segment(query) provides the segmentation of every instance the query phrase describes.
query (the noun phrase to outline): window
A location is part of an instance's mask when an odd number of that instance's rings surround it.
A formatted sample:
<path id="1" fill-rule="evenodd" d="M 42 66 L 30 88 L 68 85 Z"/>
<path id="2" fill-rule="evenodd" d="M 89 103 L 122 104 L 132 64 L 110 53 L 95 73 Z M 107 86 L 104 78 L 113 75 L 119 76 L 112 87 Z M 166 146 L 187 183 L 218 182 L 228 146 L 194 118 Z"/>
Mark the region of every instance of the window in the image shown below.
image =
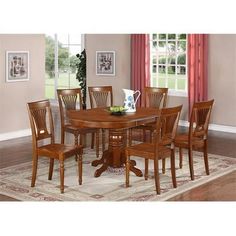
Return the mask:
<path id="1" fill-rule="evenodd" d="M 56 88 L 70 88 L 79 87 L 79 83 L 76 79 L 76 64 L 77 60 L 76 54 L 81 53 L 81 49 L 83 49 L 83 39 L 81 34 L 74 35 L 70 34 L 57 34 L 53 35 L 46 35 L 45 41 L 46 39 L 45 72 L 46 70 L 45 79 L 45 94 L 46 98 L 52 99 L 56 99 Z"/>
<path id="2" fill-rule="evenodd" d="M 187 34 L 150 34 L 150 53 L 151 59 L 150 63 L 151 77 L 151 86 L 158 87 L 168 87 L 171 95 L 180 95 L 187 96 Z"/>

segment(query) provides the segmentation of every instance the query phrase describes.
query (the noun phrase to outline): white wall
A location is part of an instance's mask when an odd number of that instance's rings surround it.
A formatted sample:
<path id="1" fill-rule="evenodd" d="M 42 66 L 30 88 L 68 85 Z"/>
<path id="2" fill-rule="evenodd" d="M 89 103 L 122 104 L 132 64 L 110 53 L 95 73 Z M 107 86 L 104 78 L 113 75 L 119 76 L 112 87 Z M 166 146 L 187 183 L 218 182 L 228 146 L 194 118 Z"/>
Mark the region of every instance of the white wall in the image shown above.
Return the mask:
<path id="1" fill-rule="evenodd" d="M 209 51 L 209 90 L 208 88 L 209 98 L 215 98 L 215 103 L 213 111 L 212 119 L 212 123 L 224 125 L 236 126 L 236 34 L 210 34 Z"/>
<path id="2" fill-rule="evenodd" d="M 100 86 L 109 85 L 113 86 L 114 105 L 123 105 L 124 98 L 124 94 L 122 90 L 124 88 L 130 88 L 130 35 L 126 34 L 87 34 L 85 38 L 85 42 L 87 55 L 87 86 Z M 115 51 L 116 57 L 115 61 L 116 66 L 115 71 L 115 76 L 106 76 L 96 75 L 96 51 Z M 87 101 L 88 107 L 90 106 L 89 101 Z"/>
<path id="3" fill-rule="evenodd" d="M 0 34 L 0 135 L 3 134 L 29 129 L 29 122 L 27 110 L 26 106 L 27 102 L 44 98 L 44 88 L 45 84 L 44 80 L 45 48 L 45 40 L 44 35 L 38 35 L 28 34 L 26 35 Z M 22 82 L 16 82 L 6 83 L 6 61 L 5 59 L 6 51 L 29 51 L 29 60 L 30 80 Z"/>

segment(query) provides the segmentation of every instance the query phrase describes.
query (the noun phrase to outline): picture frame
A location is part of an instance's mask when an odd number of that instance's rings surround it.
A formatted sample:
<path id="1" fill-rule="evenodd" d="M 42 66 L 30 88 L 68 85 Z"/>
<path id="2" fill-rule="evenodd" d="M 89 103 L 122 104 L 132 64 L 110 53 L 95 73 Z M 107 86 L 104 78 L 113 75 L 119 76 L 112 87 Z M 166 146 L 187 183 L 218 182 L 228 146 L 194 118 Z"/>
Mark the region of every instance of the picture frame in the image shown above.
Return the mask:
<path id="1" fill-rule="evenodd" d="M 29 81 L 29 51 L 6 51 L 6 82 Z"/>
<path id="2" fill-rule="evenodd" d="M 111 76 L 115 76 L 115 51 L 96 51 L 96 75 Z"/>

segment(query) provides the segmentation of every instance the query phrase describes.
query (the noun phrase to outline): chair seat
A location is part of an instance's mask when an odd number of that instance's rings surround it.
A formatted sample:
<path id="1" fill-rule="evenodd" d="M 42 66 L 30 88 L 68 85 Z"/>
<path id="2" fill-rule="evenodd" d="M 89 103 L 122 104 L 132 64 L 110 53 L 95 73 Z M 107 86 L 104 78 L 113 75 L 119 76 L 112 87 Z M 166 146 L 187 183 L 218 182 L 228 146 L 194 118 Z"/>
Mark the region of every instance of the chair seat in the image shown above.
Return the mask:
<path id="1" fill-rule="evenodd" d="M 49 145 L 44 145 L 38 148 L 38 155 L 43 156 L 47 156 L 53 158 L 59 159 L 59 157 L 63 155 L 64 158 L 66 158 L 74 155 L 77 154 L 81 153 L 82 155 L 82 146 L 80 145 L 76 146 L 60 144 L 47 144 Z"/>
<path id="2" fill-rule="evenodd" d="M 188 134 L 179 134 L 181 135 L 177 135 L 175 139 L 175 146 L 178 147 L 188 148 L 189 144 Z M 196 137 L 192 137 L 192 143 L 194 147 L 202 147 L 204 144 L 204 142 L 202 138 Z"/>
<path id="3" fill-rule="evenodd" d="M 138 156 L 150 159 L 154 159 L 155 147 L 156 146 L 152 143 L 139 143 L 141 144 L 134 145 L 125 149 L 128 151 L 129 155 Z M 171 148 L 167 146 L 159 145 L 158 150 L 158 159 L 160 159 L 165 158 L 165 157 L 170 155 L 171 151 Z"/>

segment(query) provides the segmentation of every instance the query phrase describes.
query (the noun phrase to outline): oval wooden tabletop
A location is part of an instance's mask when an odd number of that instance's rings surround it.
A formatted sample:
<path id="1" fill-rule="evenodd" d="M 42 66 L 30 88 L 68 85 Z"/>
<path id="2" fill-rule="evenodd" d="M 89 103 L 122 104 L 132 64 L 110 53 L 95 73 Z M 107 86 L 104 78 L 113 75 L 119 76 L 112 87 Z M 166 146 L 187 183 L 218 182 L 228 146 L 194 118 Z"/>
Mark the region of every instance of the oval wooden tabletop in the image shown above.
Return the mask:
<path id="1" fill-rule="evenodd" d="M 118 129 L 134 127 L 139 125 L 143 123 L 150 122 L 154 121 L 159 115 L 159 110 L 158 110 L 154 108 L 137 108 L 137 111 L 132 113 L 126 113 L 123 115 L 118 116 L 114 115 L 111 115 L 111 113 L 108 109 L 104 108 L 93 108 L 95 109 L 91 109 L 76 111 L 68 111 L 67 114 L 70 121 L 72 125 L 80 127 L 93 128 L 105 128 Z"/>

